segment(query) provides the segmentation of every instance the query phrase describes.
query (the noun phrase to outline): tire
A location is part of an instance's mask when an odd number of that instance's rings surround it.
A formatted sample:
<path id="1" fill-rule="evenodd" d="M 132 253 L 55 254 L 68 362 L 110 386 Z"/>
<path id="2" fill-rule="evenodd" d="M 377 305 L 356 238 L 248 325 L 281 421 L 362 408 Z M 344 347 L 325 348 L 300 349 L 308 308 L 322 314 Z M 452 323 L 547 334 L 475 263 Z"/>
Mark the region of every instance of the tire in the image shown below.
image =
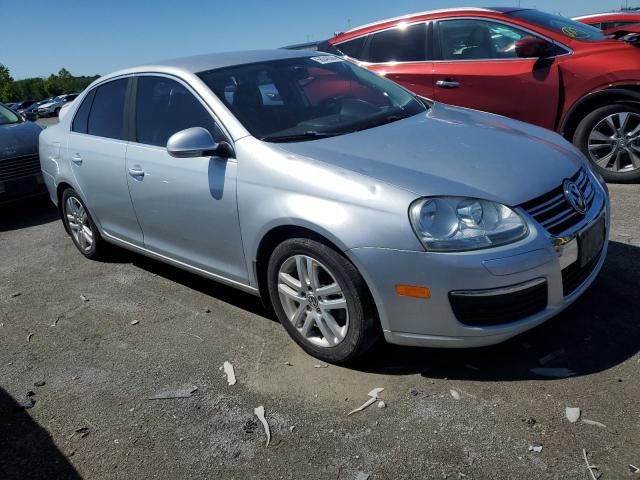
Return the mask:
<path id="1" fill-rule="evenodd" d="M 304 238 L 294 238 L 283 242 L 275 248 L 269 260 L 267 274 L 269 298 L 279 320 L 295 342 L 311 355 L 324 361 L 336 364 L 348 363 L 363 355 L 381 338 L 381 331 L 375 305 L 363 279 L 353 264 L 335 250 L 317 241 Z M 315 280 L 307 281 L 311 276 L 302 274 L 306 281 L 301 281 L 299 261 L 307 272 L 310 261 Z M 297 327 L 292 319 L 297 319 Z M 295 313 L 301 313 L 296 318 Z"/>
<path id="2" fill-rule="evenodd" d="M 573 142 L 584 154 L 596 170 L 607 182 L 618 183 L 635 183 L 640 181 L 640 134 L 629 137 L 628 134 L 633 132 L 640 124 L 640 106 L 629 104 L 616 104 L 599 108 L 590 113 L 580 122 L 573 138 Z M 620 128 L 626 116 L 626 127 Z M 621 130 L 624 135 L 619 135 Z M 610 119 L 614 124 L 609 123 Z M 611 158 L 607 157 L 611 153 Z"/>
<path id="3" fill-rule="evenodd" d="M 84 203 L 75 190 L 68 188 L 63 193 L 61 199 L 61 212 L 64 225 L 67 232 L 80 252 L 86 257 L 93 260 L 97 260 L 105 257 L 108 246 L 101 236 Z M 92 242 L 89 245 L 89 236 Z"/>

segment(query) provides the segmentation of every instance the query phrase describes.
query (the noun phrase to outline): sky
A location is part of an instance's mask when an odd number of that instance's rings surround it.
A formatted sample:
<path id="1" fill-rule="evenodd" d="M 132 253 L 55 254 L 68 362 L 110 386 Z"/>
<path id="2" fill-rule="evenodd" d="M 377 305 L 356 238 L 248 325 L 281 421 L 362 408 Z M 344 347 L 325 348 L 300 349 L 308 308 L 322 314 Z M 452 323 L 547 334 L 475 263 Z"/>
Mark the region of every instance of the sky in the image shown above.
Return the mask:
<path id="1" fill-rule="evenodd" d="M 532 7 L 568 16 L 619 9 L 625 2 L 630 6 L 640 6 L 640 0 L 511 0 L 442 1 L 438 0 L 323 0 L 317 1 L 291 0 L 68 0 L 0 0 L 3 40 L 0 46 L 0 63 L 8 66 L 15 79 L 37 76 L 47 76 L 65 66 L 73 75 L 105 74 L 118 69 L 164 59 L 214 52 L 263 48 L 276 48 L 284 45 L 328 38 L 335 32 L 385 18 L 434 9 L 461 6 L 513 6 Z"/>

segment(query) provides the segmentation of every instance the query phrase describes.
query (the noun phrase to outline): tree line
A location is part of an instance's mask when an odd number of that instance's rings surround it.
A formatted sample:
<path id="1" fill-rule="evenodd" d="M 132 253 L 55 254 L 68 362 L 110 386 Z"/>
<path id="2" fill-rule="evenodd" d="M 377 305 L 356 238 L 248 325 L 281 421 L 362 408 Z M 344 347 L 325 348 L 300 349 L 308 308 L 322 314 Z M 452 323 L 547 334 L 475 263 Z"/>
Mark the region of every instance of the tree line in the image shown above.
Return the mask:
<path id="1" fill-rule="evenodd" d="M 28 78 L 16 81 L 11 76 L 9 68 L 0 63 L 0 103 L 15 102 L 31 100 L 41 100 L 46 98 L 68 93 L 79 93 L 100 76 L 73 76 L 67 69 L 63 68 L 56 74 L 51 74 L 48 78 L 36 77 Z"/>

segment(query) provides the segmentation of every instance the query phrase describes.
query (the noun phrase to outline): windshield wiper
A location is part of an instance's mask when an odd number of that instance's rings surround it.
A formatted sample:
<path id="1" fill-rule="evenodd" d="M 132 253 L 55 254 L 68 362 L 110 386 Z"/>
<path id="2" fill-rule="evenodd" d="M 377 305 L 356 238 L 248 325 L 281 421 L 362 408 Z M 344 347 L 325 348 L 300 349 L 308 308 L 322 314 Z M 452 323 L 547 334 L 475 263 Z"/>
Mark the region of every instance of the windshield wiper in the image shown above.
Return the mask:
<path id="1" fill-rule="evenodd" d="M 389 115 L 367 124 L 363 127 L 358 129 L 358 131 L 376 127 L 391 123 L 400 120 L 413 116 L 414 114 L 409 113 L 401 114 L 395 114 Z"/>
<path id="2" fill-rule="evenodd" d="M 344 134 L 340 132 L 322 132 L 310 130 L 299 134 L 294 134 L 277 136 L 265 136 L 260 138 L 261 141 L 274 142 L 284 142 L 301 141 L 313 139 L 324 138 L 335 136 Z"/>

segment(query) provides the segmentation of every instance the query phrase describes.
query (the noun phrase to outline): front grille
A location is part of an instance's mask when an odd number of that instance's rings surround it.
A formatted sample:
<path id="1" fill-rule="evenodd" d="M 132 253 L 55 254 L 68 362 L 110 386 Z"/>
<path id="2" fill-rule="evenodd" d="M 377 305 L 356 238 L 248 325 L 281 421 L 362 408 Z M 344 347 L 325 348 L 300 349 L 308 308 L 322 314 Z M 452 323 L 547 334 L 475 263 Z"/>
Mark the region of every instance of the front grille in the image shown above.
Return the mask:
<path id="1" fill-rule="evenodd" d="M 487 291 L 461 292 L 449 292 L 449 298 L 454 314 L 461 323 L 471 326 L 494 326 L 518 321 L 536 314 L 546 309 L 548 301 L 548 289 L 546 280 L 541 280 L 531 285 L 520 288 L 516 286 L 507 289 L 503 289 L 506 293 Z"/>
<path id="2" fill-rule="evenodd" d="M 571 294 L 579 288 L 588 278 L 595 268 L 601 256 L 602 252 L 601 250 L 588 264 L 581 266 L 579 260 L 562 270 L 563 293 L 565 297 Z"/>
<path id="3" fill-rule="evenodd" d="M 564 193 L 563 184 L 553 190 L 541 196 L 522 204 L 521 207 L 525 210 L 548 231 L 551 235 L 558 235 L 563 232 L 579 223 L 584 217 L 573 209 L 566 199 Z M 570 179 L 576 183 L 582 193 L 587 205 L 587 210 L 592 206 L 595 196 L 596 190 L 585 169 L 581 169 Z"/>
<path id="4" fill-rule="evenodd" d="M 26 156 L 18 157 L 7 160 L 0 160 L 0 181 L 4 181 L 13 180 L 33 175 L 41 172 L 41 167 L 39 157 L 38 155 Z"/>

